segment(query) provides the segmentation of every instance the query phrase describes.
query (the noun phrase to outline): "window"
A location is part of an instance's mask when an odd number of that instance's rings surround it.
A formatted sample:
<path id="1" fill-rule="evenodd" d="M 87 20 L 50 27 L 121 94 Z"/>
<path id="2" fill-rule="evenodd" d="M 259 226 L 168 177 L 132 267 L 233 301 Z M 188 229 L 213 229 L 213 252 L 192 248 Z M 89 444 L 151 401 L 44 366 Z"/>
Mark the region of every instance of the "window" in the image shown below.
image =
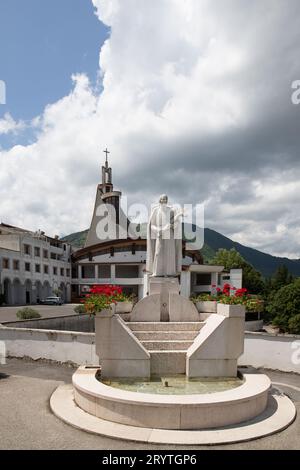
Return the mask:
<path id="1" fill-rule="evenodd" d="M 61 268 L 60 271 L 60 275 L 63 276 L 64 276 L 64 268 Z"/>
<path id="2" fill-rule="evenodd" d="M 10 266 L 9 259 L 5 258 L 3 258 L 3 262 L 2 263 L 3 269 L 10 269 Z"/>
<path id="3" fill-rule="evenodd" d="M 94 279 L 95 277 L 95 265 L 83 265 L 82 268 L 82 278 L 85 279 Z"/>
<path id="4" fill-rule="evenodd" d="M 70 271 L 69 267 L 66 271 L 66 276 L 69 277 L 70 277 Z"/>
<path id="5" fill-rule="evenodd" d="M 134 265 L 116 265 L 116 278 L 138 278 L 139 276 L 139 267 Z"/>
<path id="6" fill-rule="evenodd" d="M 26 255 L 30 255 L 31 253 L 31 249 L 30 245 L 26 244 L 24 244 L 24 254 Z"/>
<path id="7" fill-rule="evenodd" d="M 48 250 L 45 250 L 44 248 L 43 253 L 43 257 L 48 259 L 49 258 L 49 254 Z"/>
<path id="8" fill-rule="evenodd" d="M 30 263 L 25 263 L 25 270 L 26 272 L 30 272 L 31 270 L 31 268 Z"/>
<path id="9" fill-rule="evenodd" d="M 35 247 L 34 249 L 34 253 L 35 257 L 40 257 L 40 248 L 39 247 Z"/>
<path id="10" fill-rule="evenodd" d="M 72 269 L 72 278 L 74 279 L 78 279 L 78 266 L 73 266 Z"/>
<path id="11" fill-rule="evenodd" d="M 53 275 L 57 276 L 57 267 L 53 267 Z"/>
<path id="12" fill-rule="evenodd" d="M 44 274 L 49 274 L 49 269 L 48 265 L 44 265 Z"/>
<path id="13" fill-rule="evenodd" d="M 36 273 L 40 273 L 41 271 L 40 266 L 41 265 L 37 264 L 35 266 L 35 271 Z"/>
<path id="14" fill-rule="evenodd" d="M 196 279 L 196 284 L 199 286 L 210 286 L 211 284 L 211 275 L 210 273 L 208 274 L 197 274 Z"/>
<path id="15" fill-rule="evenodd" d="M 51 258 L 52 260 L 56 260 L 57 258 L 56 254 L 55 253 L 51 253 Z"/>
<path id="16" fill-rule="evenodd" d="M 110 265 L 99 265 L 98 268 L 98 278 L 101 279 L 109 279 L 111 276 L 111 269 Z"/>
<path id="17" fill-rule="evenodd" d="M 13 269 L 15 270 L 19 270 L 20 268 L 20 264 L 18 260 L 13 260 Z"/>

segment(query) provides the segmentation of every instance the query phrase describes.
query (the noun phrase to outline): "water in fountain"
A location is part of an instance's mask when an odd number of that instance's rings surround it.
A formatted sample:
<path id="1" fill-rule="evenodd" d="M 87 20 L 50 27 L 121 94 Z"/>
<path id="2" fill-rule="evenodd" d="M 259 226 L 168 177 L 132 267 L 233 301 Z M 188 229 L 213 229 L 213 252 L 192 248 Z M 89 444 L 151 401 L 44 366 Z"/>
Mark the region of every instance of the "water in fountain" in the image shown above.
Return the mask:
<path id="1" fill-rule="evenodd" d="M 130 378 L 106 379 L 101 379 L 102 383 L 111 387 L 133 392 L 144 393 L 168 395 L 188 395 L 214 393 L 229 390 L 238 387 L 243 384 L 243 380 L 239 378 L 188 378 L 184 375 L 178 375 L 174 376 L 154 377 L 148 380 Z"/>

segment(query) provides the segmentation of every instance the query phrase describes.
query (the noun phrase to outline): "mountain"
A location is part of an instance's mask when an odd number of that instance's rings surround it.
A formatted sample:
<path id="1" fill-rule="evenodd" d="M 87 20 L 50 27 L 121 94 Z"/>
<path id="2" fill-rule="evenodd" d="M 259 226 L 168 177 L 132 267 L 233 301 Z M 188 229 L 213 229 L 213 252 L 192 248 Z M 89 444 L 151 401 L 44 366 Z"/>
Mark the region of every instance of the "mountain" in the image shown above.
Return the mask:
<path id="1" fill-rule="evenodd" d="M 281 257 L 277 257 L 243 245 L 230 239 L 219 233 L 211 229 L 205 228 L 204 238 L 205 243 L 201 251 L 204 258 L 205 263 L 209 263 L 213 258 L 218 249 L 223 248 L 229 250 L 233 248 L 237 250 L 243 257 L 243 258 L 266 277 L 270 277 L 280 265 L 286 265 L 290 273 L 295 276 L 300 276 L 300 260 L 293 260 Z M 88 230 L 85 231 L 74 233 L 63 238 L 66 241 L 72 244 L 75 248 L 79 248 L 83 247 L 87 236 Z"/>
<path id="2" fill-rule="evenodd" d="M 220 248 L 229 249 L 234 248 L 242 255 L 244 259 L 262 273 L 263 276 L 268 277 L 275 273 L 278 267 L 285 264 L 290 273 L 295 276 L 300 276 L 300 260 L 292 260 L 287 258 L 274 256 L 249 247 L 243 245 L 230 239 L 219 233 L 213 230 L 206 228 L 205 231 L 205 244 L 207 244 L 209 248 L 215 252 Z"/>

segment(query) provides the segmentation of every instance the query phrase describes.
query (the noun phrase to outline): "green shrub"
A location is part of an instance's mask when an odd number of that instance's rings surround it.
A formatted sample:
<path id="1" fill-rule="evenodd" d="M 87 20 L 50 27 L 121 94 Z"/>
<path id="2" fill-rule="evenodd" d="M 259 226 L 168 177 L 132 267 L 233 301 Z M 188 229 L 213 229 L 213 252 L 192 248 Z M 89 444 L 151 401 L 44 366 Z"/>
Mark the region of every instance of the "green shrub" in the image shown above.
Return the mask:
<path id="1" fill-rule="evenodd" d="M 289 328 L 289 332 L 293 334 L 299 334 L 300 332 L 300 314 L 298 314 L 290 318 L 290 319 L 288 323 Z"/>
<path id="2" fill-rule="evenodd" d="M 298 334 L 300 333 L 300 323 L 299 319 L 300 315 L 300 279 L 298 279 L 290 284 L 279 289 L 272 297 L 267 307 L 267 311 L 274 325 L 278 327 L 283 332 L 290 332 Z"/>
<path id="3" fill-rule="evenodd" d="M 218 297 L 208 293 L 202 293 L 197 296 L 193 296 L 191 297 L 191 301 L 195 303 L 202 301 L 216 301 Z"/>
<path id="4" fill-rule="evenodd" d="M 33 319 L 41 318 L 41 316 L 38 311 L 28 307 L 21 309 L 17 312 L 16 316 L 17 314 L 18 319 L 22 320 Z"/>
<path id="5" fill-rule="evenodd" d="M 84 305 L 80 304 L 82 305 L 78 305 L 74 308 L 74 312 L 78 314 L 85 314 L 86 312 Z"/>

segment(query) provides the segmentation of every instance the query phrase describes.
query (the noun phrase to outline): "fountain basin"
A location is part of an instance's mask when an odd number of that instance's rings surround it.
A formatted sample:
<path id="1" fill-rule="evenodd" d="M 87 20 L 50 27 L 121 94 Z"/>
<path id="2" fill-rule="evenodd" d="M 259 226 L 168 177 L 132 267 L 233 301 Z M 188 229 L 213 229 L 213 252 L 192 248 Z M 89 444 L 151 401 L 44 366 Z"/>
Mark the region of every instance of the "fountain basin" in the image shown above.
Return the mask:
<path id="1" fill-rule="evenodd" d="M 190 430 L 211 429 L 245 422 L 261 414 L 266 409 L 268 398 L 268 393 L 271 383 L 267 376 L 259 374 L 244 374 L 242 385 L 224 391 L 200 394 L 185 394 L 181 395 L 171 394 L 166 395 L 150 393 L 139 393 L 109 386 L 97 379 L 96 375 L 99 369 L 93 368 L 80 367 L 73 376 L 74 397 L 76 403 L 80 408 L 88 413 L 104 420 L 129 426 L 176 430 Z"/>
<path id="2" fill-rule="evenodd" d="M 203 378 L 199 379 L 195 378 L 189 378 L 185 375 L 179 374 L 169 376 L 157 377 L 155 376 L 145 380 L 141 379 L 126 378 L 98 379 L 104 384 L 113 388 L 145 394 L 147 393 L 161 395 L 194 395 L 199 394 L 214 393 L 229 390 L 240 386 L 244 383 L 242 378 L 226 378 L 221 379 L 211 378 Z"/>

